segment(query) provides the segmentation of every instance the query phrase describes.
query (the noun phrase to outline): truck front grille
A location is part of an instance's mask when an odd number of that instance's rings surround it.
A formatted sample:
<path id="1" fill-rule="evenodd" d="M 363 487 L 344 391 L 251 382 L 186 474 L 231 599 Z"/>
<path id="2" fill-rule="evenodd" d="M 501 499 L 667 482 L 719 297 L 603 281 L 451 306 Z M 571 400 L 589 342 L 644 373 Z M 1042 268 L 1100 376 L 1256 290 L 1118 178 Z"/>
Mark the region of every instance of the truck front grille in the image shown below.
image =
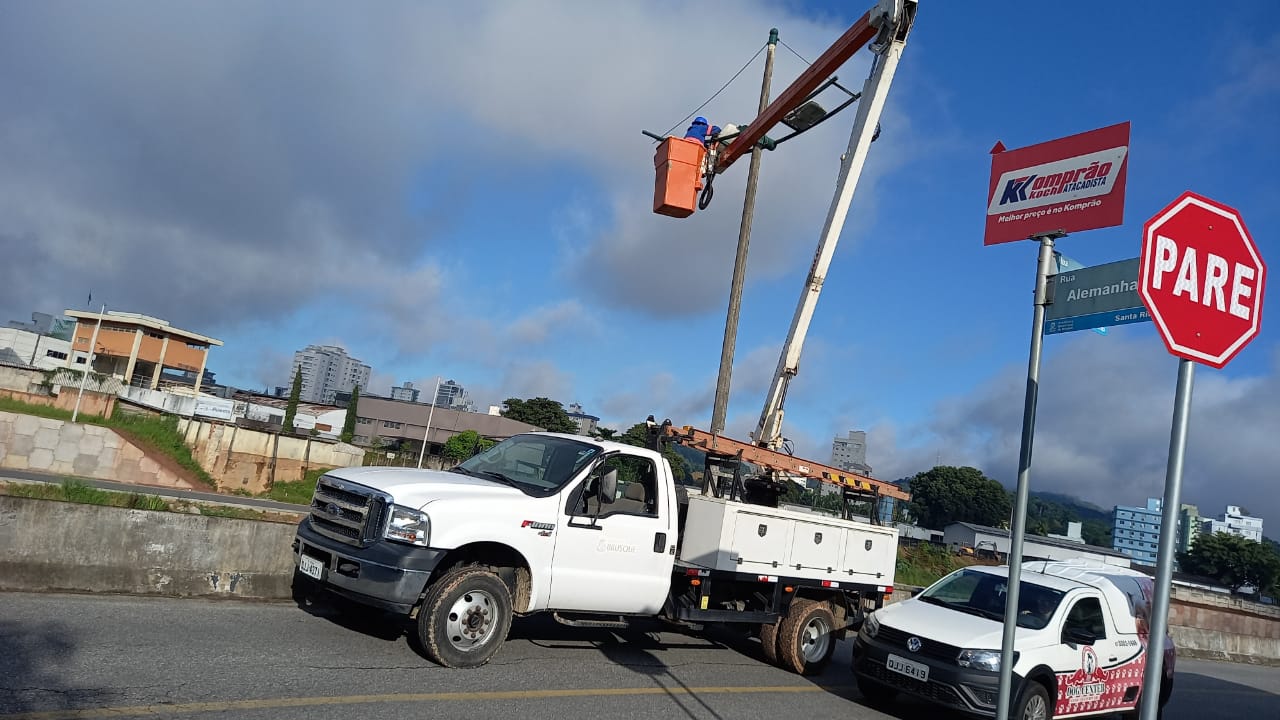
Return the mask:
<path id="1" fill-rule="evenodd" d="M 949 645 L 924 638 L 919 638 L 921 642 L 919 654 L 939 660 L 954 663 L 958 656 L 961 648 Z M 897 629 L 882 625 L 877 634 L 876 639 L 882 643 L 901 650 L 906 650 L 911 634 Z"/>
<path id="2" fill-rule="evenodd" d="M 386 494 L 371 488 L 325 475 L 318 480 L 311 505 L 309 519 L 312 529 L 318 533 L 347 544 L 363 547 L 382 538 L 391 497 Z"/>

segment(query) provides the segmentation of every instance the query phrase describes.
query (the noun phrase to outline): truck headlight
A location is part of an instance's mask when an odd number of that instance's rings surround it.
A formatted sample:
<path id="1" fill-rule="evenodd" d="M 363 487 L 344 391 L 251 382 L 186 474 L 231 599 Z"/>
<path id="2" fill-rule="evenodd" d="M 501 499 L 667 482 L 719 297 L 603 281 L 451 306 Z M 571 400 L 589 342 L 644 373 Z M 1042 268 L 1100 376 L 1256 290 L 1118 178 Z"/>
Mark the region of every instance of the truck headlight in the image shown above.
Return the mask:
<path id="1" fill-rule="evenodd" d="M 392 504 L 390 518 L 384 535 L 387 539 L 424 547 L 428 546 L 430 533 L 430 520 L 426 514 L 416 509 Z"/>
<path id="2" fill-rule="evenodd" d="M 862 626 L 868 637 L 874 638 L 878 634 L 879 628 L 879 622 L 874 612 L 871 612 L 866 615 Z"/>
<path id="3" fill-rule="evenodd" d="M 957 658 L 957 663 L 960 667 L 978 669 L 997 673 L 1000 669 L 1001 651 L 984 649 L 962 649 Z M 1012 662 L 1016 663 L 1020 654 L 1015 651 Z"/>

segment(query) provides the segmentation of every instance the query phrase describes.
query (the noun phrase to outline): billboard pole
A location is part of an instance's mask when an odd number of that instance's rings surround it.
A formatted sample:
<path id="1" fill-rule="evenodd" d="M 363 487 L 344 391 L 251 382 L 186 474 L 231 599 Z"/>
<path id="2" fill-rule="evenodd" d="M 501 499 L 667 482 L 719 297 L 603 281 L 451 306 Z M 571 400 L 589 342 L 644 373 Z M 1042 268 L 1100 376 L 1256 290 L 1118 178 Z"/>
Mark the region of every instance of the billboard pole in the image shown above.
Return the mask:
<path id="1" fill-rule="evenodd" d="M 1009 567 L 1006 593 L 996 718 L 1008 718 L 1009 713 L 1015 633 L 1018 610 L 1023 541 L 1029 492 L 1029 479 L 1034 437 L 1034 426 L 1038 393 L 1038 381 L 1043 340 L 1045 307 L 1049 304 L 1048 291 L 1048 280 L 1054 264 L 1054 245 L 1056 240 L 1067 235 L 1063 230 L 1031 236 L 1040 241 L 1033 310 L 1033 325 L 1030 347 L 1017 485 L 1010 532 Z"/>

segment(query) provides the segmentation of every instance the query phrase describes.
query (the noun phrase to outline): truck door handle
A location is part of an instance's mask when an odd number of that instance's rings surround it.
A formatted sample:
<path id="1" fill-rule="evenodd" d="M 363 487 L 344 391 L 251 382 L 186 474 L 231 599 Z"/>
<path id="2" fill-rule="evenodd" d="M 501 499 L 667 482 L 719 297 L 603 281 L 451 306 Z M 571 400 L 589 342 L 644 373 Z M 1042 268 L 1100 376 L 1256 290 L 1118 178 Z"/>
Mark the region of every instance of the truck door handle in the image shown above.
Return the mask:
<path id="1" fill-rule="evenodd" d="M 655 540 L 653 550 L 657 553 L 666 553 L 666 533 L 662 532 L 658 532 L 655 536 Z"/>

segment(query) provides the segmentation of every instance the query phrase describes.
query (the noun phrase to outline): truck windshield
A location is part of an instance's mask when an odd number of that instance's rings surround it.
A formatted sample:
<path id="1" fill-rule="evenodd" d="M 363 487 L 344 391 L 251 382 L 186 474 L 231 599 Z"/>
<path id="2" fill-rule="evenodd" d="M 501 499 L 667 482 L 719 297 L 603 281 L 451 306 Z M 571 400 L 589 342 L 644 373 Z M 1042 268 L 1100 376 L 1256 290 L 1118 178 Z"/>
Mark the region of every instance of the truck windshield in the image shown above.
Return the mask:
<path id="1" fill-rule="evenodd" d="M 974 570 L 961 570 L 945 578 L 923 592 L 918 596 L 921 601 L 988 618 L 999 622 L 1003 621 L 1008 578 Z M 1020 582 L 1018 626 L 1033 629 L 1043 629 L 1051 620 L 1059 605 L 1064 592 L 1023 580 Z"/>
<path id="2" fill-rule="evenodd" d="M 452 468 L 451 471 L 482 478 L 513 486 L 529 495 L 546 496 L 557 491 L 582 470 L 585 465 L 602 451 L 599 446 L 565 438 L 535 435 L 516 435 L 501 442 Z"/>

